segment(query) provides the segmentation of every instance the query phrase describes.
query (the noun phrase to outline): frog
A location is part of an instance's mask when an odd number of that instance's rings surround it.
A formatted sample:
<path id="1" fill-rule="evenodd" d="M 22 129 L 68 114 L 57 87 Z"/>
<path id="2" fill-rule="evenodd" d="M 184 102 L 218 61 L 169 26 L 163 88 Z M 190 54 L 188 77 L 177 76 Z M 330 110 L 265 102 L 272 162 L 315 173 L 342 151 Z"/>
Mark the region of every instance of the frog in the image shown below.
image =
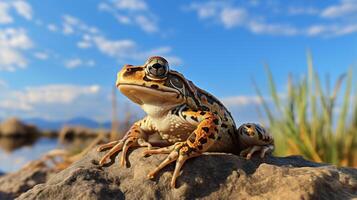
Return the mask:
<path id="1" fill-rule="evenodd" d="M 150 179 L 155 178 L 159 171 L 171 163 L 176 163 L 171 180 L 170 186 L 176 188 L 176 181 L 185 162 L 189 159 L 200 156 L 206 152 L 220 152 L 231 153 L 243 156 L 247 159 L 251 158 L 254 153 L 259 153 L 262 158 L 274 151 L 274 140 L 271 134 L 262 126 L 256 123 L 245 123 L 237 128 L 231 113 L 216 97 L 195 85 L 192 81 L 186 79 L 184 75 L 174 70 L 170 69 L 168 61 L 164 57 L 152 56 L 142 65 L 124 65 L 117 74 L 116 87 L 130 100 L 141 107 L 147 115 L 132 125 L 122 139 L 103 144 L 96 148 L 98 152 L 110 149 L 99 161 L 99 165 L 104 165 L 113 154 L 121 152 L 120 164 L 125 167 L 128 148 L 141 147 L 146 148 L 143 154 L 147 156 L 158 154 L 167 154 L 166 158 L 146 176 Z M 154 134 L 158 134 L 165 145 L 157 147 L 147 140 Z"/>

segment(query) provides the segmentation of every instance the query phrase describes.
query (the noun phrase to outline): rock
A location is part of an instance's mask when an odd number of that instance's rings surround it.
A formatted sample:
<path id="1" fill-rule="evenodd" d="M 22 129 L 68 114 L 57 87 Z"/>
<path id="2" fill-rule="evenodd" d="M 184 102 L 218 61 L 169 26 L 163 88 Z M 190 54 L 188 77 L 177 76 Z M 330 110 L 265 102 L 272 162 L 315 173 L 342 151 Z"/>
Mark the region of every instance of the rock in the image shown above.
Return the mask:
<path id="1" fill-rule="evenodd" d="M 46 182 L 48 178 L 51 173 L 51 169 L 42 165 L 28 165 L 20 170 L 14 173 L 8 173 L 0 177 L 0 200 L 8 200 L 13 199 L 17 197 L 21 194 L 25 192 L 33 187 L 38 184 Z"/>
<path id="2" fill-rule="evenodd" d="M 80 126 L 65 126 L 60 130 L 59 135 L 59 137 L 60 141 L 71 140 L 75 139 L 76 138 L 87 138 L 94 137 L 98 136 L 99 133 L 101 133 L 101 131 L 105 131 L 103 132 L 107 133 L 107 131 L 92 129 Z"/>
<path id="3" fill-rule="evenodd" d="M 117 157 L 113 157 L 109 163 L 102 167 L 98 166 L 97 162 L 105 153 L 98 153 L 94 150 L 90 152 L 80 160 L 61 172 L 55 175 L 44 184 L 40 184 L 20 196 L 18 199 L 147 199 L 336 199 L 357 198 L 357 169 L 349 168 L 338 168 L 334 166 L 316 163 L 305 160 L 301 156 L 279 157 L 268 157 L 262 160 L 254 157 L 250 161 L 232 154 L 216 153 L 209 153 L 199 157 L 188 160 L 184 166 L 178 179 L 176 189 L 169 188 L 174 166 L 172 164 L 162 170 L 154 180 L 147 180 L 146 175 L 164 159 L 166 155 L 155 155 L 148 157 L 142 157 L 143 147 L 129 152 L 128 167 L 120 167 Z"/>
<path id="4" fill-rule="evenodd" d="M 0 149 L 4 150 L 7 153 L 11 152 L 17 149 L 22 147 L 27 146 L 31 147 L 39 138 L 37 137 L 0 137 Z"/>
<path id="5" fill-rule="evenodd" d="M 39 132 L 36 127 L 32 125 L 28 125 L 23 123 L 19 120 L 16 118 L 10 118 L 0 124 L 0 136 L 9 137 L 15 137 L 19 136 L 22 137 L 31 137 L 35 136 Z"/>

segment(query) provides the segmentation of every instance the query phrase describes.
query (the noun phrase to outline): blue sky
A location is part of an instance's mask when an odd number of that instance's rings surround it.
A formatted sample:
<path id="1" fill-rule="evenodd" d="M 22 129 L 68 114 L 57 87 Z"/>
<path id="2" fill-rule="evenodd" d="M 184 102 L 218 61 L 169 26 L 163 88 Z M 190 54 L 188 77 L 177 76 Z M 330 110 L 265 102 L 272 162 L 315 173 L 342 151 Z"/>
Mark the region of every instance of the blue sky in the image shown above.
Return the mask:
<path id="1" fill-rule="evenodd" d="M 160 54 L 168 59 L 173 69 L 178 70 L 200 87 L 210 92 L 222 100 L 232 111 L 237 121 L 257 121 L 256 108 L 260 103 L 252 86 L 251 77 L 255 79 L 266 95 L 268 91 L 266 75 L 262 64 L 269 63 L 281 94 L 285 91 L 288 73 L 300 78 L 306 70 L 306 52 L 308 48 L 313 52 L 315 68 L 321 75 L 330 74 L 333 80 L 350 67 L 356 69 L 357 61 L 357 0 L 319 1 L 275 1 L 269 0 L 231 1 L 227 0 L 189 1 L 99 0 L 74 1 L 66 0 L 29 1 L 19 0 L 0 0 L 0 118 L 15 116 L 26 118 L 38 117 L 54 120 L 62 120 L 77 117 L 86 117 L 102 121 L 110 120 L 110 97 L 111 87 L 115 80 L 116 73 L 124 63 L 140 65 L 144 63 L 147 57 Z M 139 109 L 119 94 L 119 109 L 136 111 Z"/>

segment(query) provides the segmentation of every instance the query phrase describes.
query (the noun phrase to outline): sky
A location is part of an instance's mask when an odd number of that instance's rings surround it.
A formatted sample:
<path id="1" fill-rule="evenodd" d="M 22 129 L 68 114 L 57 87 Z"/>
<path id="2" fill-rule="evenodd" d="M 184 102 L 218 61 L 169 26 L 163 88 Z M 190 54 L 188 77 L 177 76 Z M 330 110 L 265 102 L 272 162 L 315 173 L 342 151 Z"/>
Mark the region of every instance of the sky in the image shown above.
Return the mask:
<path id="1" fill-rule="evenodd" d="M 0 118 L 15 116 L 23 118 L 41 118 L 51 120 L 65 120 L 77 117 L 85 117 L 100 121 L 111 120 L 111 93 L 117 71 L 125 64 L 141 65 L 151 55 L 160 55 L 168 59 L 171 69 L 179 71 L 198 86 L 208 91 L 220 99 L 232 112 L 237 121 L 258 121 L 257 108 L 261 103 L 252 85 L 252 77 L 266 96 L 269 91 L 264 65 L 269 64 L 281 95 L 285 92 L 288 75 L 300 78 L 307 71 L 306 56 L 308 50 L 312 52 L 315 70 L 323 76 L 330 74 L 332 81 L 350 68 L 356 69 L 357 61 L 357 0 L 315 1 L 306 0 L 294 1 L 252 0 L 240 1 L 226 0 L 188 1 L 168 0 L 164 1 L 132 0 L 88 0 L 84 1 L 62 0 L 48 0 L 44 1 L 28 0 L 0 0 Z M 121 113 L 129 111 L 136 112 L 140 109 L 118 92 L 118 108 Z"/>

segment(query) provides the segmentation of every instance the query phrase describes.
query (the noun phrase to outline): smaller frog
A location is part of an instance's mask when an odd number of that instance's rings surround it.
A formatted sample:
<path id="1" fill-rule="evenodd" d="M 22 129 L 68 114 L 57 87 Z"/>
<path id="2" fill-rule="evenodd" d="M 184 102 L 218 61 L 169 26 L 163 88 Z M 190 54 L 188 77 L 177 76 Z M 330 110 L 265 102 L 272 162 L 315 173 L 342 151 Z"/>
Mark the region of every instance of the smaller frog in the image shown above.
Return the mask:
<path id="1" fill-rule="evenodd" d="M 171 163 L 176 162 L 175 168 L 171 182 L 171 186 L 175 187 L 176 180 L 182 167 L 188 159 L 199 156 L 208 151 L 221 152 L 228 152 L 242 155 L 249 159 L 256 152 L 260 152 L 260 156 L 263 157 L 274 149 L 274 141 L 272 135 L 261 126 L 257 124 L 251 123 L 244 124 L 237 129 L 235 123 L 231 114 L 225 106 L 215 97 L 209 93 L 201 89 L 188 80 L 180 73 L 169 69 L 169 65 L 166 59 L 157 55 L 148 59 L 146 63 L 140 66 L 126 65 L 118 72 L 116 84 L 120 91 L 132 101 L 140 106 L 147 114 L 144 118 L 134 123 L 124 137 L 118 141 L 113 141 L 98 148 L 98 151 L 111 148 L 102 158 L 99 162 L 100 166 L 104 164 L 108 158 L 117 152 L 122 151 L 121 160 L 121 165 L 125 165 L 127 152 L 130 147 L 140 146 L 149 148 L 145 151 L 145 155 L 160 154 L 167 154 L 166 159 L 152 171 L 147 176 L 152 179 L 161 169 Z M 158 133 L 166 145 L 162 148 L 152 148 L 152 144 L 148 143 L 148 137 L 154 133 Z"/>

